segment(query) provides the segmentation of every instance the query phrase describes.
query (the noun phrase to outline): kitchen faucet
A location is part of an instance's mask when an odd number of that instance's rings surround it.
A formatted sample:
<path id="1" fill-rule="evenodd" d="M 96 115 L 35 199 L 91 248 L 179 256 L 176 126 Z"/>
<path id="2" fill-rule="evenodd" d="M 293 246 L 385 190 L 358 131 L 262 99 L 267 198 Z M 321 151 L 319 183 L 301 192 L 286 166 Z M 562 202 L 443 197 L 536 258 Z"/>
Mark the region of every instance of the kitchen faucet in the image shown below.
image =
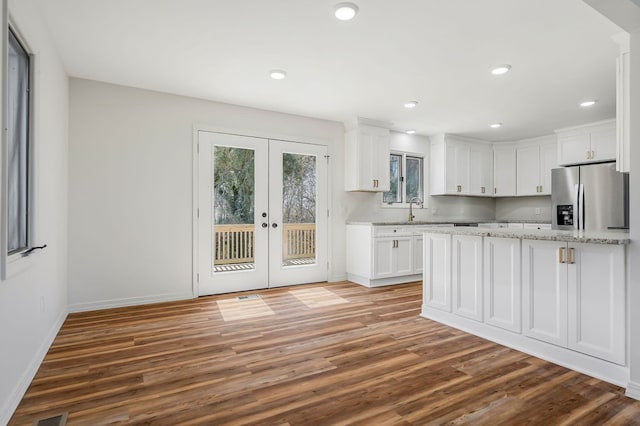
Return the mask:
<path id="1" fill-rule="evenodd" d="M 413 207 L 412 209 L 413 203 L 414 201 L 422 207 L 423 204 L 422 199 L 421 201 L 419 197 L 414 197 L 409 200 L 409 212 L 408 221 L 412 223 L 415 217 L 413 214 Z"/>

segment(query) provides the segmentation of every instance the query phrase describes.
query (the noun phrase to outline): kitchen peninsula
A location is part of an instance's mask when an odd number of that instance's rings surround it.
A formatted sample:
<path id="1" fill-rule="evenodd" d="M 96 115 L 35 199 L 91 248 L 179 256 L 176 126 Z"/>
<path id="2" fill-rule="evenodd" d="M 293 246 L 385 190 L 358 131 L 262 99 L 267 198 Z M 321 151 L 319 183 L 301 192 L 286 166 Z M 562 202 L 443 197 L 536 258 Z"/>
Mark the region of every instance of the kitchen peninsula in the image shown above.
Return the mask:
<path id="1" fill-rule="evenodd" d="M 424 231 L 423 307 L 422 316 L 625 387 L 629 380 L 627 332 L 628 326 L 626 294 L 626 247 L 630 240 L 628 232 L 620 231 L 605 232 L 508 229 L 490 229 L 459 227 L 439 227 Z"/>

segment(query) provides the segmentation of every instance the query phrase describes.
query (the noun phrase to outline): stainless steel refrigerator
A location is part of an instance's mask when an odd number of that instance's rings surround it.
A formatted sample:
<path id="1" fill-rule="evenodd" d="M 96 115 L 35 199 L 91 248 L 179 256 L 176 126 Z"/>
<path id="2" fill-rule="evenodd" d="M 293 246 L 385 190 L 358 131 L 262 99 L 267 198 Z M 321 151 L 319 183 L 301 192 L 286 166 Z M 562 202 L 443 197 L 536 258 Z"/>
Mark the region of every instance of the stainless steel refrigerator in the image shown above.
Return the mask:
<path id="1" fill-rule="evenodd" d="M 615 170 L 615 163 L 601 163 L 588 165 L 558 168 L 552 170 L 552 228 L 562 230 L 589 230 L 628 229 L 629 223 L 629 185 L 628 174 L 620 173 Z"/>

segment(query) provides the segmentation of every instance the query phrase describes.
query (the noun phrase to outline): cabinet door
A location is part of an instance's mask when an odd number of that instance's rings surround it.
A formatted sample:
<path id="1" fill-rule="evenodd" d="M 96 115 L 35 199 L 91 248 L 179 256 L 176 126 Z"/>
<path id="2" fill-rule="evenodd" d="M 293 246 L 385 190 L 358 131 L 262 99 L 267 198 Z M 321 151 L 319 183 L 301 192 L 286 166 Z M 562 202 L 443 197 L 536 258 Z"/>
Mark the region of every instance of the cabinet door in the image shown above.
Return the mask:
<path id="1" fill-rule="evenodd" d="M 413 236 L 407 236 L 405 237 L 399 237 L 395 238 L 395 244 L 393 250 L 393 263 L 392 267 L 394 276 L 409 275 L 413 273 Z"/>
<path id="2" fill-rule="evenodd" d="M 610 127 L 592 132 L 591 135 L 590 143 L 592 154 L 591 161 L 607 161 L 616 159 L 616 132 L 615 125 L 611 125 Z"/>
<path id="3" fill-rule="evenodd" d="M 390 191 L 390 167 L 389 163 L 390 153 L 390 137 L 388 129 L 376 128 L 373 134 L 373 172 L 372 176 L 376 183 L 375 191 Z"/>
<path id="4" fill-rule="evenodd" d="M 555 143 L 546 143 L 540 145 L 540 166 L 539 177 L 540 195 L 551 195 L 551 170 L 558 167 L 557 160 L 557 144 Z"/>
<path id="5" fill-rule="evenodd" d="M 350 130 L 345 135 L 345 191 L 369 191 L 376 192 L 389 190 L 389 130 L 382 128 L 365 125 L 361 125 L 356 129 Z"/>
<path id="6" fill-rule="evenodd" d="M 447 234 L 424 234 L 423 291 L 423 303 L 427 306 L 451 312 L 451 236 Z"/>
<path id="7" fill-rule="evenodd" d="M 413 244 L 414 274 L 421 274 L 423 271 L 423 254 L 424 250 L 423 249 L 424 239 L 422 234 L 418 235 L 414 235 L 413 240 L 414 244 Z"/>
<path id="8" fill-rule="evenodd" d="M 487 324 L 518 333 L 521 331 L 521 286 L 520 263 L 520 239 L 485 237 L 484 242 L 484 319 Z"/>
<path id="9" fill-rule="evenodd" d="M 551 241 L 523 240 L 522 245 L 523 313 L 523 333 L 530 337 L 561 346 L 567 347 L 567 264 L 559 262 L 560 252 L 566 261 L 566 244 Z"/>
<path id="10" fill-rule="evenodd" d="M 483 274 L 482 255 L 482 237 L 478 236 L 468 236 L 454 235 L 452 239 L 452 309 L 455 314 L 478 321 L 482 321 L 482 302 L 483 298 L 482 287 Z"/>
<path id="11" fill-rule="evenodd" d="M 569 249 L 572 253 L 571 260 L 575 263 L 568 263 L 568 346 L 572 349 L 593 356 L 624 365 L 625 361 L 626 316 L 625 301 L 625 246 L 590 244 L 569 244 Z"/>
<path id="12" fill-rule="evenodd" d="M 590 151 L 591 149 L 589 133 L 575 135 L 558 137 L 558 165 L 569 165 L 589 162 Z"/>
<path id="13" fill-rule="evenodd" d="M 517 195 L 521 196 L 532 195 L 540 195 L 538 188 L 539 188 L 539 177 L 540 165 L 539 146 L 536 145 L 517 148 Z"/>
<path id="14" fill-rule="evenodd" d="M 384 278 L 394 276 L 393 265 L 394 238 L 374 238 L 373 251 L 373 278 Z"/>
<path id="15" fill-rule="evenodd" d="M 454 141 L 447 141 L 445 149 L 446 151 L 445 182 L 446 192 L 450 194 L 469 194 L 469 176 L 470 154 L 468 143 Z"/>
<path id="16" fill-rule="evenodd" d="M 500 148 L 494 150 L 494 168 L 494 186 L 493 195 L 498 197 L 503 196 L 516 196 L 516 148 Z"/>
<path id="17" fill-rule="evenodd" d="M 493 152 L 491 147 L 479 144 L 470 144 L 469 153 L 469 194 L 480 196 L 492 196 L 493 190 Z"/>

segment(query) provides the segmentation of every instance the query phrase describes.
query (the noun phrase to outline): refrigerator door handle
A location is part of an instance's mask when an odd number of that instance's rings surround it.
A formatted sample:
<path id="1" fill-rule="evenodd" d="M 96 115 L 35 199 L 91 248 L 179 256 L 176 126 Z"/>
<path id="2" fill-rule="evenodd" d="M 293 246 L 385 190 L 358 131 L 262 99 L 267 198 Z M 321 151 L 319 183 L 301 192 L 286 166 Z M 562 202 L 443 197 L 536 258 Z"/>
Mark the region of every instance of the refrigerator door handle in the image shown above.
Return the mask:
<path id="1" fill-rule="evenodd" d="M 575 184 L 574 186 L 573 207 L 573 225 L 574 229 L 578 230 L 579 228 L 579 222 L 580 218 L 579 209 L 580 204 L 579 201 L 579 184 Z"/>
<path id="2" fill-rule="evenodd" d="M 578 205 L 579 225 L 579 229 L 584 231 L 585 227 L 585 208 L 584 188 L 584 184 L 580 184 L 579 187 Z"/>

